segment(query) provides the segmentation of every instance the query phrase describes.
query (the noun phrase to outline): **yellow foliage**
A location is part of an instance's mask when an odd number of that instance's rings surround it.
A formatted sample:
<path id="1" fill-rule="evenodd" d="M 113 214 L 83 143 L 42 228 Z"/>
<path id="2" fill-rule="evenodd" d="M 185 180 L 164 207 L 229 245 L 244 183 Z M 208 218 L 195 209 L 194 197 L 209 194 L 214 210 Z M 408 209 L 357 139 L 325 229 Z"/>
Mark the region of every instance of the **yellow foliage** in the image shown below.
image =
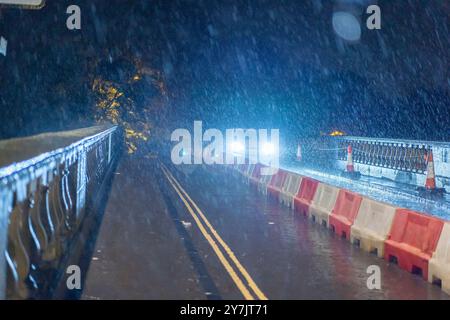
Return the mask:
<path id="1" fill-rule="evenodd" d="M 132 142 L 128 141 L 126 141 L 127 148 L 127 152 L 130 154 L 134 153 L 137 149 L 136 145 Z"/>
<path id="2" fill-rule="evenodd" d="M 331 136 L 341 136 L 345 135 L 345 133 L 341 131 L 337 130 L 334 131 L 329 134 Z"/>
<path id="3" fill-rule="evenodd" d="M 134 101 L 128 94 L 132 86 L 137 82 L 142 80 L 144 76 L 150 76 L 150 83 L 157 87 L 162 95 L 166 94 L 165 89 L 165 85 L 160 72 L 156 70 L 143 66 L 143 62 L 136 57 L 131 59 L 135 67 L 136 71 L 125 83 L 119 83 L 103 79 L 99 76 L 92 79 L 92 91 L 97 95 L 95 118 L 99 121 L 109 121 L 124 127 L 126 147 L 127 146 L 128 153 L 134 153 L 138 148 L 139 142 L 146 141 L 149 139 L 149 134 L 151 126 L 149 122 L 151 116 L 146 108 L 137 108 Z M 159 106 L 152 100 L 143 103 L 150 104 L 153 108 Z"/>

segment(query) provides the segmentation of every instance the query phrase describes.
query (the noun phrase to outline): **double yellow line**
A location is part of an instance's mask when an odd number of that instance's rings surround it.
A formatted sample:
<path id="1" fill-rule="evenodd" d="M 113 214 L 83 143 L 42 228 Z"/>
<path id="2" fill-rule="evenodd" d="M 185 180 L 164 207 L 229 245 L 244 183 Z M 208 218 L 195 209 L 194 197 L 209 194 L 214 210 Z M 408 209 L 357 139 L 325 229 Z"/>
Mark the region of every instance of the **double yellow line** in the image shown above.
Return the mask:
<path id="1" fill-rule="evenodd" d="M 213 227 L 200 209 L 166 167 L 162 163 L 162 171 L 186 207 L 203 235 L 208 242 L 229 275 L 246 300 L 253 300 L 256 298 L 262 300 L 267 300 L 267 298 L 264 294 L 258 287 L 249 274 L 236 257 L 234 253 L 224 241 Z M 246 285 L 238 275 L 239 272 L 243 279 L 245 279 Z M 234 267 L 230 264 L 234 264 Z"/>

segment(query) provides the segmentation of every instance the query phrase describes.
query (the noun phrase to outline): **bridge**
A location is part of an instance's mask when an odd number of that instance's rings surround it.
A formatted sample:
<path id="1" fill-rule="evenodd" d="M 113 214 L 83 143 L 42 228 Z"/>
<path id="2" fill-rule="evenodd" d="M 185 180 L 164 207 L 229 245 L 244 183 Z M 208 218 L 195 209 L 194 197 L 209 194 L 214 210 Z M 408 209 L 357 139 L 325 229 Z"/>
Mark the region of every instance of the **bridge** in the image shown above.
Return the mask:
<path id="1" fill-rule="evenodd" d="M 273 175 L 261 175 L 263 164 L 246 163 L 239 165 L 173 165 L 164 150 L 158 155 L 127 155 L 123 150 L 123 135 L 120 127 L 107 124 L 87 128 L 0 141 L 0 236 L 0 295 L 2 299 L 231 299 L 449 299 L 450 289 L 449 267 L 450 245 L 449 200 L 446 194 L 438 198 L 423 198 L 412 184 L 363 173 L 359 179 L 342 176 L 339 161 L 346 160 L 340 151 L 350 143 L 356 145 L 355 166 L 364 165 L 373 169 L 381 168 L 405 172 L 413 171 L 418 177 L 427 173 L 422 164 L 408 160 L 407 144 L 395 141 L 373 142 L 358 138 L 344 137 L 325 142 L 304 142 L 303 150 L 326 150 L 336 155 L 328 169 L 311 165 L 287 155 L 281 160 L 281 168 Z M 442 156 L 445 152 L 443 145 L 436 146 L 430 143 L 408 145 L 418 153 L 433 149 Z M 72 276 L 79 269 L 81 278 L 80 286 L 70 287 Z M 439 187 L 448 180 L 439 170 Z M 394 147 L 404 148 L 403 153 L 396 153 Z M 362 150 L 371 156 L 364 158 Z"/>

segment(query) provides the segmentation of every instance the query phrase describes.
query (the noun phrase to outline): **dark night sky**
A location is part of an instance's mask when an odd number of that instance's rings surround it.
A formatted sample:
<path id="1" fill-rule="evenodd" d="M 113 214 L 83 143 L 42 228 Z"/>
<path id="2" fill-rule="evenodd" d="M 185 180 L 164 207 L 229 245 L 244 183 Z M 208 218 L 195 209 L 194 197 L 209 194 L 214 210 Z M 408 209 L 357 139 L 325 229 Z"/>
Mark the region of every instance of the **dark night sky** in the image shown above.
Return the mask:
<path id="1" fill-rule="evenodd" d="M 202 120 L 210 127 L 226 128 L 243 127 L 255 128 L 274 127 L 290 137 L 313 136 L 336 129 L 355 135 L 411 138 L 433 140 L 450 140 L 450 1 L 386 1 L 344 0 L 356 4 L 356 11 L 372 3 L 378 3 L 382 11 L 382 30 L 372 31 L 365 29 L 366 14 L 362 14 L 362 39 L 355 43 L 345 43 L 336 36 L 332 27 L 332 14 L 344 5 L 338 1 L 312 0 L 297 1 L 269 0 L 225 1 L 208 0 L 202 1 L 105 1 L 49 1 L 41 11 L 22 11 L 14 9 L 0 9 L 0 34 L 9 39 L 8 57 L 0 56 L 0 114 L 2 125 L 0 137 L 26 134 L 90 121 L 88 86 L 82 83 L 67 89 L 67 102 L 54 101 L 51 94 L 56 86 L 69 86 L 62 80 L 84 78 L 83 62 L 89 55 L 108 54 L 114 59 L 118 52 L 130 50 L 152 62 L 153 66 L 163 72 L 171 96 L 165 123 L 169 129 L 192 125 L 193 120 Z M 79 4 L 82 10 L 82 32 L 65 30 L 65 8 L 70 4 Z"/>

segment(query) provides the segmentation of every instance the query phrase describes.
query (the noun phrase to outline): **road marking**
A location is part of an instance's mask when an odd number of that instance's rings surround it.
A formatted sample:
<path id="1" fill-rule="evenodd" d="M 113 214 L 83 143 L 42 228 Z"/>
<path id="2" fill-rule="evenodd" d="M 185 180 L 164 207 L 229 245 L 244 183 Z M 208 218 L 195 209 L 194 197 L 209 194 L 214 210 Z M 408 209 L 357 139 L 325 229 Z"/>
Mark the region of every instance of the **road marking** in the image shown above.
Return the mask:
<path id="1" fill-rule="evenodd" d="M 164 173 L 169 180 L 173 187 L 176 188 L 177 193 L 182 197 L 178 191 L 179 189 L 189 201 L 195 209 L 212 234 L 228 255 L 239 271 L 245 279 L 250 287 L 257 297 L 259 299 L 263 300 L 267 300 L 267 298 L 264 294 L 259 288 L 254 281 L 250 275 L 238 260 L 233 252 L 230 248 L 220 236 L 210 223 L 199 207 L 196 204 L 190 197 L 189 195 L 175 178 L 170 172 L 167 168 L 163 167 Z M 171 182 L 174 181 L 175 185 Z"/>
<path id="2" fill-rule="evenodd" d="M 212 237 L 207 231 L 194 211 L 182 194 L 178 188 L 174 183 L 163 167 L 164 174 L 183 202 L 196 223 L 199 228 L 201 232 L 212 248 L 218 257 L 220 261 L 226 270 L 229 274 L 233 281 L 241 292 L 246 300 L 254 300 L 254 298 L 246 287 L 222 253 Z"/>
<path id="3" fill-rule="evenodd" d="M 221 244 L 224 249 L 248 283 L 250 287 L 260 300 L 267 300 L 267 298 L 259 288 L 246 270 L 241 264 L 233 252 L 212 226 L 203 213 L 193 200 L 192 200 L 188 194 L 170 172 L 169 173 L 173 179 L 180 189 L 184 194 L 190 201 L 212 233 L 220 244 Z"/>

